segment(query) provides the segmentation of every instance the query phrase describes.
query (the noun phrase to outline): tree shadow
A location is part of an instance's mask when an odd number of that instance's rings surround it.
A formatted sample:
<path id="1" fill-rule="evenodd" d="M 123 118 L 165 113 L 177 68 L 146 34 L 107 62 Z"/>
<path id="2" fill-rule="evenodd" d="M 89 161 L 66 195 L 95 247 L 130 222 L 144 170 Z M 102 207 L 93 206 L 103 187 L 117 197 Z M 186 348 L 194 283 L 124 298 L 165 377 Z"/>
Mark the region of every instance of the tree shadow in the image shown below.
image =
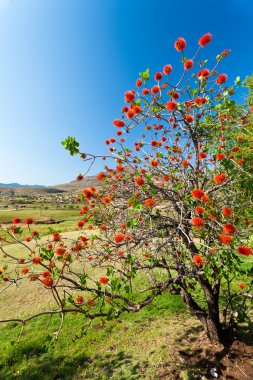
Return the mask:
<path id="1" fill-rule="evenodd" d="M 235 380 L 239 378 L 229 373 L 229 368 L 233 362 L 239 363 L 241 359 L 244 363 L 245 359 L 252 362 L 253 356 L 253 323 L 251 323 L 247 326 L 243 326 L 238 329 L 235 340 L 230 342 L 227 346 L 211 343 L 207 337 L 201 325 L 191 326 L 187 328 L 183 336 L 181 336 L 176 340 L 176 344 L 179 346 L 178 353 L 180 363 L 179 366 L 182 370 L 187 369 L 190 374 L 191 372 L 192 379 L 199 378 L 199 376 L 204 376 L 207 378 L 213 378 L 210 372 L 215 368 L 217 373 L 224 376 L 225 373 L 226 379 Z"/>
<path id="2" fill-rule="evenodd" d="M 40 344 L 22 346 L 20 345 L 15 345 L 12 352 L 5 362 L 5 368 L 0 366 L 0 378 L 5 378 L 9 380 L 71 380 L 80 378 L 85 379 L 99 380 L 104 379 L 109 379 L 118 372 L 122 372 L 121 380 L 136 379 L 141 379 L 141 372 L 139 363 L 136 362 L 131 355 L 127 355 L 122 351 L 115 353 L 106 353 L 103 355 L 97 355 L 91 358 L 83 353 L 76 355 L 67 356 L 63 353 L 59 355 L 53 351 L 50 353 L 40 345 Z M 27 365 L 26 368 L 16 372 L 12 370 L 19 361 L 25 361 Z M 127 366 L 127 371 L 126 376 L 124 371 Z"/>
<path id="3" fill-rule="evenodd" d="M 253 322 L 249 321 L 247 326 L 240 326 L 237 331 L 236 338 L 238 340 L 241 342 L 242 342 L 249 346 L 253 346 Z"/>

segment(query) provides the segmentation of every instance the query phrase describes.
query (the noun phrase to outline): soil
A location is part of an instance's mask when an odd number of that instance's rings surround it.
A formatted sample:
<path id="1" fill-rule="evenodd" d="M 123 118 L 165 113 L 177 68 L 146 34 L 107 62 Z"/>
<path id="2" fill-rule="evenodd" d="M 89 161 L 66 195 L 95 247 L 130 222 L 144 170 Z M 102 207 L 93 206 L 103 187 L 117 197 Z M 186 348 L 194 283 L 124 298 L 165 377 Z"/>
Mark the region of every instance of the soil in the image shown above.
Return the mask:
<path id="1" fill-rule="evenodd" d="M 168 380 L 192 380 L 197 379 L 201 380 L 210 379 L 245 380 L 253 380 L 253 335 L 250 331 L 240 333 L 240 337 L 233 342 L 231 346 L 225 348 L 221 345 L 211 343 L 206 336 L 201 327 L 197 326 L 196 328 L 189 328 L 187 334 L 177 340 L 176 346 L 174 352 L 174 367 L 172 370 L 172 362 L 168 368 L 166 365 L 161 369 L 157 379 Z M 218 376 L 214 377 L 213 370 Z M 243 338 L 247 336 L 247 341 Z"/>

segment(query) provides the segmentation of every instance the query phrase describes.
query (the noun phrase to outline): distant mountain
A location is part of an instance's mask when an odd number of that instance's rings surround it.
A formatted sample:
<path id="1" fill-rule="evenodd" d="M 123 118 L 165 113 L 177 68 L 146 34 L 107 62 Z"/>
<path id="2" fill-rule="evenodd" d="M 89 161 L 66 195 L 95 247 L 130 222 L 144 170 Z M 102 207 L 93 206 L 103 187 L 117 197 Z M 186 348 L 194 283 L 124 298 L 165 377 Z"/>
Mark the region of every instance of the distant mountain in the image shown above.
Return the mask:
<path id="1" fill-rule="evenodd" d="M 47 186 L 41 185 L 30 185 L 24 184 L 26 185 L 22 185 L 18 183 L 11 183 L 7 184 L 3 183 L 0 183 L 0 187 L 25 187 L 40 188 L 44 188 Z"/>
<path id="2" fill-rule="evenodd" d="M 70 193 L 78 193 L 82 191 L 86 187 L 99 187 L 100 185 L 96 177 L 97 176 L 86 176 L 83 180 L 79 181 L 75 180 L 65 184 L 61 184 L 53 186 L 35 185 L 22 185 L 18 183 L 10 183 L 8 184 L 0 183 L 0 194 L 32 194 L 61 193 L 67 192 Z"/>

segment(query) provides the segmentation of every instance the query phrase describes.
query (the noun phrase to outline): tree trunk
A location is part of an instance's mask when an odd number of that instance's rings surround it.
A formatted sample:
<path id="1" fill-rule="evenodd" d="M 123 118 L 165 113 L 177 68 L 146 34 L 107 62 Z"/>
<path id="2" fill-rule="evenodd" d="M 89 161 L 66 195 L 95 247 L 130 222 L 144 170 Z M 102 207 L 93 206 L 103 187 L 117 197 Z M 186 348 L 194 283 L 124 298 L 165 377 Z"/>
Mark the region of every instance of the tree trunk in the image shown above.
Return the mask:
<path id="1" fill-rule="evenodd" d="M 219 309 L 218 298 L 210 292 L 210 289 L 204 289 L 206 297 L 208 309 L 207 311 L 203 310 L 193 299 L 190 293 L 188 293 L 186 289 L 182 287 L 182 296 L 185 303 L 188 307 L 193 315 L 199 319 L 202 324 L 207 335 L 211 342 L 223 344 L 225 346 L 229 345 L 231 341 L 232 337 L 231 332 L 224 330 L 220 322 L 219 313 Z"/>

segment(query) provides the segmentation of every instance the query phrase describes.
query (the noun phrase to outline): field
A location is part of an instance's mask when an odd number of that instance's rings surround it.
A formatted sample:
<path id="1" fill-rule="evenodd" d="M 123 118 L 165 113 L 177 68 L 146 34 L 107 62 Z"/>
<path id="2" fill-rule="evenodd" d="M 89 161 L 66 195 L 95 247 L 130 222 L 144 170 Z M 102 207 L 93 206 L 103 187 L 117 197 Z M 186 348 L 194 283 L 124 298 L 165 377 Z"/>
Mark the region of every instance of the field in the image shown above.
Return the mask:
<path id="1" fill-rule="evenodd" d="M 166 293 L 156 298 L 154 305 L 149 305 L 138 313 L 123 314 L 120 318 L 112 321 L 94 320 L 87 333 L 81 337 L 82 328 L 87 323 L 83 317 L 74 314 L 66 316 L 64 326 L 57 342 L 53 343 L 52 337 L 59 326 L 59 317 L 55 316 L 50 319 L 44 316 L 29 322 L 20 337 L 21 327 L 18 323 L 0 324 L 0 379 L 40 380 L 57 380 L 84 379 L 89 380 L 180 379 L 185 380 L 210 378 L 210 369 L 215 368 L 223 373 L 222 378 L 235 379 L 250 379 L 253 374 L 253 353 L 245 343 L 252 344 L 253 331 L 241 331 L 241 341 L 236 343 L 231 352 L 231 357 L 219 346 L 212 346 L 208 341 L 199 322 L 188 313 L 180 296 Z M 62 233 L 64 237 L 76 238 L 76 222 L 79 218 L 77 205 L 71 203 L 58 207 L 49 203 L 42 206 L 39 202 L 37 204 L 18 209 L 0 210 L 0 222 L 9 223 L 15 217 L 31 217 L 37 220 L 62 222 L 55 224 L 48 223 L 35 225 L 43 239 L 47 239 L 48 226 Z M 1 293 L 0 304 L 0 319 L 23 317 L 48 309 L 49 305 L 53 307 L 54 303 L 49 291 L 31 282 L 17 288 L 11 287 Z M 15 244 L 11 244 L 4 248 L 10 253 L 19 257 L 22 248 Z M 244 265 L 251 265 L 247 258 Z"/>
<path id="2" fill-rule="evenodd" d="M 32 226 L 32 229 L 37 231 L 41 237 L 49 234 L 49 229 L 51 228 L 56 231 L 59 232 L 73 231 L 77 229 L 76 223 L 80 218 L 78 210 L 79 206 L 77 205 L 68 204 L 56 207 L 51 205 L 29 207 L 14 209 L 0 209 L 0 221 L 3 226 L 10 225 L 14 218 L 20 218 L 24 221 L 28 217 L 33 219 L 37 222 Z M 27 226 L 21 224 L 23 231 L 20 237 L 25 238 L 29 233 Z"/>

